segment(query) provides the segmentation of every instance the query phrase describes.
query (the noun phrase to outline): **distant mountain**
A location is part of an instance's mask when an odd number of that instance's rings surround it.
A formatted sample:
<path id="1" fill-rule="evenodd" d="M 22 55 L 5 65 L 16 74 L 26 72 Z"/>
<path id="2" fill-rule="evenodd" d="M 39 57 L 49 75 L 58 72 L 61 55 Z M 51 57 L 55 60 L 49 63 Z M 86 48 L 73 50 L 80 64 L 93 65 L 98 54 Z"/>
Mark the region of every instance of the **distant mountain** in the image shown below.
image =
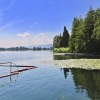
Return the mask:
<path id="1" fill-rule="evenodd" d="M 48 48 L 53 47 L 53 44 L 47 44 L 45 45 L 38 45 L 28 46 L 28 48 L 39 47 L 44 48 Z"/>

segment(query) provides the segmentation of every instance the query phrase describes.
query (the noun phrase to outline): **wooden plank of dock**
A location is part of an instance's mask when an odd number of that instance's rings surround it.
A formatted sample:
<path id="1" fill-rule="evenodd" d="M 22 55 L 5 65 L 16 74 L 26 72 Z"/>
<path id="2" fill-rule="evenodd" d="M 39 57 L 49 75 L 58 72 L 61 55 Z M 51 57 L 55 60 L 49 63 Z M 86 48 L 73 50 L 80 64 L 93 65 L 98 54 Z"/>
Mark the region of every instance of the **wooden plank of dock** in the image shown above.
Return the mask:
<path id="1" fill-rule="evenodd" d="M 26 67 L 28 68 L 24 68 L 10 73 L 18 72 L 21 72 L 32 69 L 37 68 L 35 67 Z"/>
<path id="2" fill-rule="evenodd" d="M 19 74 L 19 72 L 12 72 L 12 73 L 7 75 L 1 76 L 0 77 L 0 78 L 9 77 L 10 76 Z"/>
<path id="3" fill-rule="evenodd" d="M 19 67 L 25 67 L 25 68 L 11 72 L 12 73 L 7 75 L 1 76 L 0 77 L 0 78 L 9 77 L 10 76 L 19 74 L 19 72 L 21 72 L 32 69 L 36 68 L 38 67 L 32 66 L 16 66 Z"/>

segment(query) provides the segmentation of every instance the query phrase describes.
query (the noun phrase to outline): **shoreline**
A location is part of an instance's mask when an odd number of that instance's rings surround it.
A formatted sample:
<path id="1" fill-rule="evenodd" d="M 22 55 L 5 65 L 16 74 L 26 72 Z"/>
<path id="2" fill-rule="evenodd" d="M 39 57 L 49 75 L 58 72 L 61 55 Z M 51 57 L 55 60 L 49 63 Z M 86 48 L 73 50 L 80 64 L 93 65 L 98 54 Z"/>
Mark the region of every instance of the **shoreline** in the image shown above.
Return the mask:
<path id="1" fill-rule="evenodd" d="M 96 56 L 100 57 L 100 55 L 91 54 L 90 52 L 90 54 L 86 53 L 55 53 L 54 51 L 53 55 L 63 55 L 68 56 L 66 55 L 71 56 Z"/>

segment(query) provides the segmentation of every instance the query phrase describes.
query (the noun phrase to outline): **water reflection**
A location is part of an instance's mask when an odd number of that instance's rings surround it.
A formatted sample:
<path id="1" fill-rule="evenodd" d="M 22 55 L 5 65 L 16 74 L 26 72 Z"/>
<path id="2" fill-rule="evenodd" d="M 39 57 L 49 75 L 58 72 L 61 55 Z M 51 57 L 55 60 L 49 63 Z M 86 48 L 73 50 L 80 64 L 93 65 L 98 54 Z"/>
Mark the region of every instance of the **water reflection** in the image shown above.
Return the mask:
<path id="1" fill-rule="evenodd" d="M 91 71 L 80 69 L 71 69 L 71 72 L 73 76 L 74 83 L 76 87 L 76 92 L 84 92 L 84 88 L 87 92 L 87 96 L 91 98 L 93 100 L 100 100 L 100 71 Z"/>
<path id="2" fill-rule="evenodd" d="M 83 93 L 85 90 L 86 92 L 88 97 L 92 99 L 90 100 L 100 100 L 100 71 L 96 71 L 96 70 L 93 71 L 81 69 L 70 69 L 71 73 L 73 77 L 73 80 L 75 85 L 76 93 L 80 93 L 78 92 Z M 69 74 L 67 73 L 69 73 L 69 69 L 65 68 L 61 68 L 61 72 L 62 70 L 64 75 L 65 80 Z"/>
<path id="3" fill-rule="evenodd" d="M 77 59 L 80 58 L 76 56 L 72 56 L 60 55 L 53 55 L 53 59 L 55 60 L 59 60 L 70 59 Z"/>
<path id="4" fill-rule="evenodd" d="M 91 70 L 77 69 L 70 69 L 71 73 L 72 74 L 74 83 L 76 88 L 74 89 L 76 89 L 76 93 L 81 93 L 79 92 L 84 93 L 82 92 L 86 91 L 88 97 L 92 99 L 90 100 L 100 100 L 100 70 Z M 96 57 L 93 57 L 89 56 L 91 57 L 81 56 L 76 56 L 62 55 L 54 55 L 53 58 L 55 60 L 59 60 L 70 59 L 74 59 L 87 58 L 91 59 L 92 58 L 99 58 L 95 56 Z M 65 68 L 61 69 L 63 70 L 63 72 L 65 79 L 66 79 L 68 75 L 69 69 Z"/>
<path id="5" fill-rule="evenodd" d="M 59 60 L 72 59 L 79 59 L 83 58 L 94 59 L 100 58 L 100 56 L 85 56 L 79 55 L 81 56 L 75 55 L 53 55 L 53 59 L 55 60 Z"/>
<path id="6" fill-rule="evenodd" d="M 69 71 L 69 69 L 65 68 L 61 68 L 61 71 L 63 71 L 65 79 L 67 78 Z"/>

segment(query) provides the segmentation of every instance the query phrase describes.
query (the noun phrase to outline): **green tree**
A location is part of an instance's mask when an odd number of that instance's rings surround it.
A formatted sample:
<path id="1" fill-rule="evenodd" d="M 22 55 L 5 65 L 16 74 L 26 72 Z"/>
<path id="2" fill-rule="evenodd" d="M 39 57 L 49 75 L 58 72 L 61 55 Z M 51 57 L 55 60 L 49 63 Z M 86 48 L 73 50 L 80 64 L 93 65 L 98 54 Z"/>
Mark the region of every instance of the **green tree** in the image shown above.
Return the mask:
<path id="1" fill-rule="evenodd" d="M 95 21 L 94 28 L 92 36 L 92 42 L 93 48 L 92 49 L 94 53 L 96 53 L 100 54 L 100 9 L 97 9 L 95 13 Z"/>
<path id="2" fill-rule="evenodd" d="M 72 30 L 69 44 L 71 52 L 76 52 L 76 50 L 74 50 L 78 47 L 76 46 L 78 42 L 76 41 L 78 41 L 77 38 L 79 36 L 77 32 L 78 32 L 78 28 L 80 25 L 80 19 L 76 17 L 75 16 L 72 26 Z"/>
<path id="3" fill-rule="evenodd" d="M 67 47 L 68 45 L 69 39 L 69 35 L 68 31 L 64 25 L 63 37 L 62 35 L 61 43 L 61 47 Z"/>
<path id="4" fill-rule="evenodd" d="M 83 26 L 84 30 L 83 28 L 84 36 L 85 51 L 87 53 L 91 53 L 92 51 L 92 44 L 91 37 L 93 33 L 94 28 L 95 18 L 94 16 L 95 12 L 92 8 L 91 6 L 84 20 L 84 28 Z"/>
<path id="5" fill-rule="evenodd" d="M 80 16 L 79 20 L 79 24 L 77 28 L 76 34 L 75 45 L 75 52 L 79 53 L 84 52 L 84 43 L 83 39 L 84 41 L 83 30 L 83 22 L 84 22 L 82 18 Z"/>
<path id="6" fill-rule="evenodd" d="M 79 18 L 75 17 L 72 24 L 72 29 L 70 38 L 69 39 L 69 34 L 65 26 L 64 27 L 63 35 L 61 37 L 61 34 L 57 36 L 55 36 L 54 41 L 54 48 L 65 47 L 69 46 L 70 50 L 69 48 L 70 52 L 75 53 L 83 52 L 84 53 L 95 53 L 100 54 L 100 9 L 96 9 L 98 10 L 94 11 L 91 6 L 89 10 L 87 13 L 86 17 L 83 20 L 80 16 Z"/>
<path id="7" fill-rule="evenodd" d="M 53 40 L 53 48 L 59 48 L 61 43 L 61 36 L 57 35 L 56 35 Z"/>

